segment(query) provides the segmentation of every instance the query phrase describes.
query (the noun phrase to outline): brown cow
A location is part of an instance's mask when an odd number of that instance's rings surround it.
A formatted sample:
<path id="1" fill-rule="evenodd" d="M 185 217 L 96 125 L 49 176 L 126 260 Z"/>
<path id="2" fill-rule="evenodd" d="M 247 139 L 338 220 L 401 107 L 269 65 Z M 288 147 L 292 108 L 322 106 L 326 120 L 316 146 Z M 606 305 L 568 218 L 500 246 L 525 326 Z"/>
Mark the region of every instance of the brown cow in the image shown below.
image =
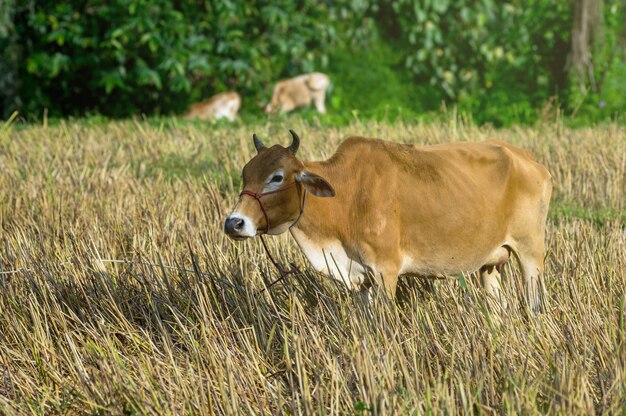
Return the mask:
<path id="1" fill-rule="evenodd" d="M 550 174 L 529 152 L 502 141 L 445 144 L 432 146 L 406 145 L 375 139 L 352 137 L 345 140 L 329 160 L 316 162 L 303 162 L 296 157 L 300 139 L 292 130 L 293 142 L 288 148 L 277 145 L 267 148 L 254 136 L 257 153 L 243 168 L 243 191 L 231 215 L 225 221 L 224 232 L 236 240 L 263 234 L 279 234 L 289 229 L 313 267 L 343 281 L 350 287 L 363 288 L 372 278 L 394 296 L 399 275 L 446 277 L 479 270 L 487 293 L 500 297 L 500 270 L 512 250 L 518 258 L 524 278 L 529 305 L 534 309 L 539 305 L 538 283 L 543 271 L 545 225 L 552 188 Z"/>
<path id="2" fill-rule="evenodd" d="M 239 94 L 235 92 L 224 92 L 215 95 L 208 99 L 191 105 L 188 111 L 182 118 L 191 119 L 195 118 L 208 120 L 215 119 L 226 118 L 231 121 L 234 121 L 241 104 L 241 98 Z"/>
<path id="3" fill-rule="evenodd" d="M 325 94 L 330 82 L 329 77 L 322 73 L 316 72 L 299 76 L 289 79 L 277 82 L 274 89 L 271 101 L 265 107 L 265 112 L 269 114 L 276 111 L 285 112 L 289 112 L 295 109 L 310 106 L 312 101 L 315 105 L 317 111 L 323 114 L 326 112 L 325 103 Z"/>

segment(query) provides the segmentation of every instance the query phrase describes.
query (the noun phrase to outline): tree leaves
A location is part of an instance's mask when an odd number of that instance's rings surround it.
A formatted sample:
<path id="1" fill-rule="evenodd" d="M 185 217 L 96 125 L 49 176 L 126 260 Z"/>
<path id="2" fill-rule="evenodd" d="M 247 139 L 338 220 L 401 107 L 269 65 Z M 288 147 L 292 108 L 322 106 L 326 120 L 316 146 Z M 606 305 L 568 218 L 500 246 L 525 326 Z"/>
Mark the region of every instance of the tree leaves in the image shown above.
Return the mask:
<path id="1" fill-rule="evenodd" d="M 339 41 L 334 27 L 343 23 L 334 21 L 328 9 L 351 9 L 350 0 L 341 0 L 332 5 L 320 5 L 312 0 L 296 3 L 286 0 L 263 0 L 253 3 L 240 1 L 174 2 L 170 0 L 117 0 L 106 2 L 99 0 L 71 0 L 55 4 L 51 2 L 33 3 L 33 7 L 16 7 L 14 16 L 2 14 L 3 21 L 10 19 L 4 27 L 19 21 L 18 29 L 10 34 L 11 40 L 23 46 L 20 78 L 21 94 L 26 99 L 22 112 L 41 114 L 41 105 L 52 105 L 49 115 L 75 113 L 95 109 L 109 115 L 131 115 L 138 111 L 147 112 L 157 108 L 161 111 L 182 111 L 190 101 L 196 101 L 223 90 L 234 88 L 247 95 L 266 97 L 270 94 L 264 88 L 280 78 L 316 69 L 327 60 L 329 50 Z M 355 7 L 363 8 L 365 2 L 356 2 Z"/>

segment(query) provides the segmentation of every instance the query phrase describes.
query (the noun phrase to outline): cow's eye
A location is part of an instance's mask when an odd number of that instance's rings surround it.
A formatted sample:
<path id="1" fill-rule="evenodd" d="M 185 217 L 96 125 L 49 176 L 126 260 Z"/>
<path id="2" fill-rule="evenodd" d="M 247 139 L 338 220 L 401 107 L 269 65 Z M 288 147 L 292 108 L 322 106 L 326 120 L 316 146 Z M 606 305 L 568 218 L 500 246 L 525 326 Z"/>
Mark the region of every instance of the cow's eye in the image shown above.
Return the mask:
<path id="1" fill-rule="evenodd" d="M 284 177 L 281 175 L 275 175 L 271 178 L 270 182 L 273 183 L 279 183 L 283 181 Z"/>

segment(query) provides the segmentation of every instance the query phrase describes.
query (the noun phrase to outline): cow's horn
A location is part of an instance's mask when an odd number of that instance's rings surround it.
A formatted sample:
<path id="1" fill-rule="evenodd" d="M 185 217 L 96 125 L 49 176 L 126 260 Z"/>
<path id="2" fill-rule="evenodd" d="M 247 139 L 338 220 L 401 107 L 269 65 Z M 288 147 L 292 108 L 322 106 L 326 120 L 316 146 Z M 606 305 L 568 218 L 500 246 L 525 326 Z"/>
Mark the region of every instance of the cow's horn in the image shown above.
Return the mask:
<path id="1" fill-rule="evenodd" d="M 294 154 L 296 153 L 299 147 L 300 143 L 300 139 L 296 133 L 292 130 L 289 130 L 293 138 L 291 145 L 289 146 L 289 150 Z"/>
<path id="2" fill-rule="evenodd" d="M 253 134 L 253 139 L 255 147 L 258 153 L 261 149 L 265 148 L 265 146 L 257 136 L 256 134 Z"/>

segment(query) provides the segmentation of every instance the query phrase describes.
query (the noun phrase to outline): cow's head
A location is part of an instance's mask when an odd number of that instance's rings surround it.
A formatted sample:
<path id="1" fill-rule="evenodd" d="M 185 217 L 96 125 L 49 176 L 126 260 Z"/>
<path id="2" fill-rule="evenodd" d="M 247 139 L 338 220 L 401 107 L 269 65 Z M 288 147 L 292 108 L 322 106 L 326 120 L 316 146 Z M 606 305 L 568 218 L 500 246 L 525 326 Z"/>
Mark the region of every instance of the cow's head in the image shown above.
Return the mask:
<path id="1" fill-rule="evenodd" d="M 270 102 L 263 106 L 264 111 L 266 114 L 270 114 L 276 111 L 278 107 L 278 102 L 274 102 L 278 100 L 275 100 L 273 98 Z"/>
<path id="2" fill-rule="evenodd" d="M 304 207 L 305 192 L 320 197 L 333 197 L 335 193 L 331 185 L 320 176 L 306 170 L 304 165 L 295 155 L 299 147 L 300 139 L 294 131 L 290 130 L 293 139 L 291 145 L 287 147 L 276 145 L 268 148 L 253 134 L 253 138 L 257 153 L 243 168 L 243 190 L 233 211 L 225 221 L 224 231 L 230 238 L 239 239 L 253 237 L 260 233 L 279 234 L 285 231 L 298 220 Z"/>
<path id="3" fill-rule="evenodd" d="M 266 114 L 270 114 L 275 113 L 279 111 L 281 106 L 281 102 L 279 98 L 281 96 L 282 88 L 277 86 L 269 102 L 265 105 L 261 104 L 261 106 Z"/>

